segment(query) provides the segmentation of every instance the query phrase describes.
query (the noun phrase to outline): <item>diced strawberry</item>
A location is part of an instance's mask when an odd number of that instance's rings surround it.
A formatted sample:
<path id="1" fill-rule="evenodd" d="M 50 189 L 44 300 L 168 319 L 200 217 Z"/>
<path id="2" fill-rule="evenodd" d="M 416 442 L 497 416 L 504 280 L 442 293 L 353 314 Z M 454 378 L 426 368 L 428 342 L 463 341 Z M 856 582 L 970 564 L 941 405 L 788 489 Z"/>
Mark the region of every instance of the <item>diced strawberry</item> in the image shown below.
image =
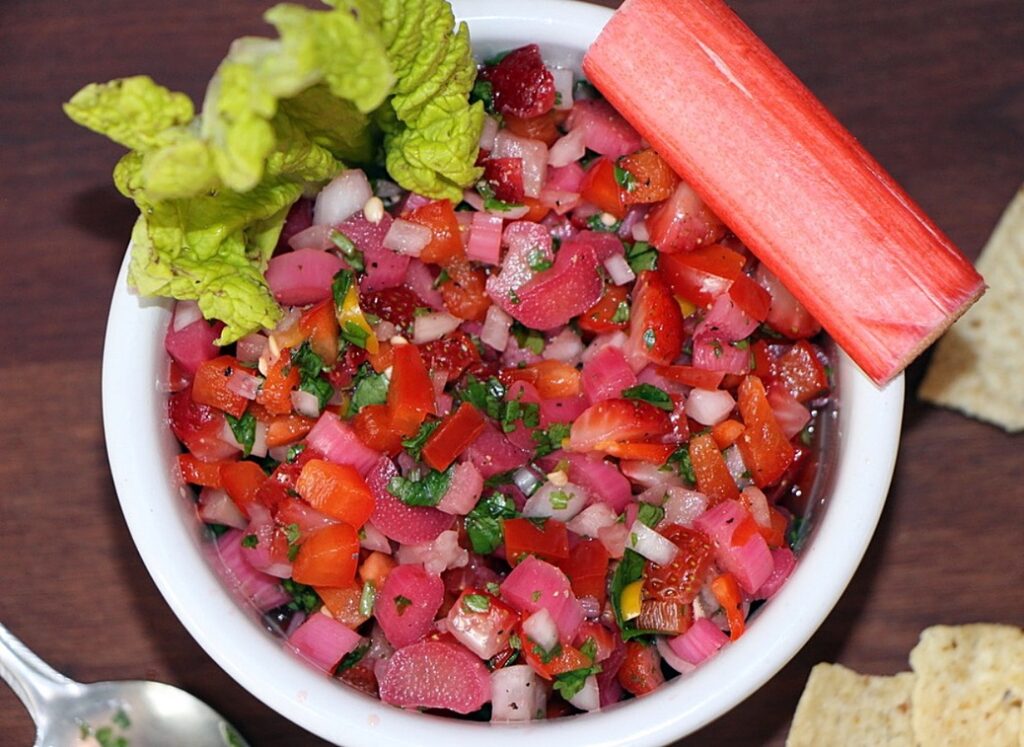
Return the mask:
<path id="1" fill-rule="evenodd" d="M 484 162 L 484 178 L 493 189 L 497 199 L 510 203 L 520 203 L 525 196 L 523 181 L 523 163 L 521 158 L 491 158 Z"/>
<path id="2" fill-rule="evenodd" d="M 645 356 L 651 362 L 661 365 L 671 364 L 681 353 L 684 334 L 682 313 L 670 289 L 660 275 L 650 270 L 640 274 L 633 295 L 633 302 L 630 314 L 630 328 L 629 353 Z"/>
<path id="3" fill-rule="evenodd" d="M 569 448 L 574 451 L 584 451 L 601 450 L 605 444 L 648 440 L 669 432 L 671 425 L 668 415 L 660 409 L 639 400 L 608 399 L 591 406 L 576 419 L 571 428 Z"/>
<path id="4" fill-rule="evenodd" d="M 451 382 L 459 378 L 470 365 L 480 360 L 479 352 L 468 335 L 458 330 L 443 338 L 420 346 L 420 352 L 428 369 L 435 371 L 447 371 L 447 381 Z"/>
<path id="5" fill-rule="evenodd" d="M 659 530 L 662 535 L 674 543 L 680 550 L 668 565 L 660 565 L 652 562 L 647 564 L 644 575 L 644 588 L 645 596 L 659 600 L 690 604 L 696 597 L 700 591 L 713 557 L 712 547 L 706 535 L 701 532 L 677 524 L 673 524 Z"/>
<path id="6" fill-rule="evenodd" d="M 553 76 L 544 64 L 538 45 L 531 44 L 509 52 L 500 62 L 483 70 L 480 76 L 492 84 L 494 106 L 499 113 L 525 118 L 540 116 L 551 110 L 555 103 L 555 90 Z"/>
<path id="7" fill-rule="evenodd" d="M 411 325 L 415 317 L 416 309 L 427 306 L 411 288 L 399 286 L 360 295 L 360 308 L 366 313 L 372 314 L 401 328 L 407 328 Z"/>

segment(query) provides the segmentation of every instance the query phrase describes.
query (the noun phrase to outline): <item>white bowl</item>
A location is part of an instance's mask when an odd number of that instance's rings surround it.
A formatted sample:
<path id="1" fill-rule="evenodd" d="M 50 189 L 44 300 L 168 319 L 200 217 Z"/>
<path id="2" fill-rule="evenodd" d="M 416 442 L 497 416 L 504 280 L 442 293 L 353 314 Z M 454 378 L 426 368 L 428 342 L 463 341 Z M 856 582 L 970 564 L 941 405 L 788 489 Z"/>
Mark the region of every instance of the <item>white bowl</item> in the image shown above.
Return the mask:
<path id="1" fill-rule="evenodd" d="M 106 335 L 103 366 L 103 417 L 112 474 L 126 520 L 145 565 L 173 611 L 208 654 L 239 683 L 268 706 L 322 738 L 351 747 L 417 746 L 485 743 L 492 747 L 519 747 L 523 744 L 652 745 L 669 743 L 702 727 L 753 693 L 794 656 L 824 620 L 848 584 L 872 536 L 886 497 L 897 451 L 903 398 L 902 376 L 883 389 L 876 388 L 844 354 L 838 357 L 839 402 L 837 447 L 828 499 L 794 573 L 777 596 L 759 611 L 745 635 L 688 676 L 681 676 L 650 695 L 590 714 L 530 724 L 495 726 L 425 715 L 393 708 L 327 677 L 282 648 L 281 641 L 266 631 L 255 613 L 224 585 L 209 556 L 211 544 L 205 540 L 187 489 L 171 480 L 178 446 L 165 421 L 166 396 L 158 388 L 167 368 L 162 342 L 170 314 L 170 304 L 141 300 L 127 292 L 127 256 L 114 292 Z M 475 48 L 481 56 L 530 42 L 540 43 L 548 63 L 579 66 L 584 51 L 611 15 L 605 8 L 560 0 L 452 0 L 458 16 L 470 23 Z"/>

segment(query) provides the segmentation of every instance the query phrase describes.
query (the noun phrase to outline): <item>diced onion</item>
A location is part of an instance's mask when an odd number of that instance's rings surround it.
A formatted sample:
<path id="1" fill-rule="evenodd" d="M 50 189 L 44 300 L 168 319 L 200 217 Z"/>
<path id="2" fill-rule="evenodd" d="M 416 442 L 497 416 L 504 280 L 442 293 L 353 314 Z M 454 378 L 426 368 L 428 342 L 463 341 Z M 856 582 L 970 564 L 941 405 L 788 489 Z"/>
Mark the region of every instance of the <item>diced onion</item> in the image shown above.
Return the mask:
<path id="1" fill-rule="evenodd" d="M 601 612 L 601 605 L 597 598 L 589 595 L 582 595 L 578 600 L 585 619 L 594 620 L 600 616 Z"/>
<path id="2" fill-rule="evenodd" d="M 266 349 L 268 342 L 267 337 L 260 333 L 252 333 L 238 340 L 236 344 L 236 356 L 239 361 L 253 363 L 258 362 L 263 353 Z"/>
<path id="3" fill-rule="evenodd" d="M 372 551 L 376 551 L 390 555 L 392 551 L 389 540 L 372 523 L 368 522 L 363 525 L 361 533 L 360 546 L 365 549 Z"/>
<path id="4" fill-rule="evenodd" d="M 737 485 L 741 490 L 752 483 L 749 470 L 744 461 L 741 453 L 736 445 L 733 445 L 724 450 L 723 455 L 727 467 Z"/>
<path id="5" fill-rule="evenodd" d="M 251 455 L 259 458 L 263 458 L 267 456 L 268 449 L 267 442 L 267 426 L 264 422 L 257 421 L 254 431 L 254 437 L 253 444 L 250 450 Z"/>
<path id="6" fill-rule="evenodd" d="M 598 710 L 600 705 L 599 690 L 597 679 L 595 675 L 589 675 L 585 680 L 582 688 L 571 698 L 569 698 L 569 703 L 578 708 L 584 711 L 593 711 Z"/>
<path id="7" fill-rule="evenodd" d="M 567 526 L 569 530 L 582 536 L 596 538 L 600 529 L 614 525 L 618 519 L 618 515 L 611 507 L 604 503 L 593 503 L 568 522 Z"/>
<path id="8" fill-rule="evenodd" d="M 585 154 L 584 133 L 583 129 L 575 129 L 556 140 L 549 150 L 547 164 L 554 169 L 566 166 L 579 160 Z"/>
<path id="9" fill-rule="evenodd" d="M 525 495 L 530 496 L 535 492 L 540 485 L 542 481 L 541 477 L 530 467 L 521 467 L 513 473 L 512 478 L 514 483 Z"/>
<path id="10" fill-rule="evenodd" d="M 250 373 L 245 369 L 241 367 L 232 367 L 232 373 L 227 382 L 226 386 L 228 390 L 237 395 L 253 401 L 256 397 L 260 387 L 261 382 L 261 378 Z"/>
<path id="11" fill-rule="evenodd" d="M 492 304 L 488 308 L 480 336 L 481 341 L 496 351 L 503 352 L 506 348 L 508 343 L 512 318 L 496 304 Z"/>
<path id="12" fill-rule="evenodd" d="M 546 690 L 541 681 L 532 668 L 524 663 L 494 670 L 491 674 L 491 721 L 496 722 L 525 722 L 538 718 L 538 714 L 544 715 L 546 703 Z"/>
<path id="13" fill-rule="evenodd" d="M 500 130 L 495 137 L 494 148 L 490 156 L 497 158 L 522 158 L 522 174 L 524 191 L 527 196 L 535 198 L 539 197 L 545 181 L 548 162 L 548 147 L 543 141 L 515 136 L 507 130 Z"/>
<path id="14" fill-rule="evenodd" d="M 293 406 L 297 412 L 304 416 L 314 418 L 320 415 L 319 399 L 315 394 L 302 390 L 296 389 L 291 392 L 291 401 Z"/>
<path id="15" fill-rule="evenodd" d="M 574 366 L 579 362 L 584 346 L 579 336 L 571 328 L 566 327 L 563 331 L 551 338 L 545 346 L 542 352 L 542 357 L 546 360 L 557 360 Z"/>
<path id="16" fill-rule="evenodd" d="M 612 254 L 602 263 L 615 285 L 624 285 L 635 280 L 636 276 L 626 259 L 622 254 Z"/>
<path id="17" fill-rule="evenodd" d="M 551 651 L 559 642 L 559 634 L 557 626 L 553 617 L 547 608 L 541 608 L 524 620 L 522 627 L 524 633 L 535 643 L 545 651 Z"/>
<path id="18" fill-rule="evenodd" d="M 478 144 L 481 149 L 489 151 L 493 149 L 494 145 L 494 138 L 498 131 L 499 127 L 497 120 L 492 116 L 485 117 L 483 126 Z"/>
<path id="19" fill-rule="evenodd" d="M 581 511 L 586 503 L 588 495 L 585 489 L 571 483 L 560 485 L 548 481 L 542 486 L 528 499 L 523 509 L 523 516 L 533 518 L 542 518 L 549 517 L 564 522 L 569 521 Z"/>
<path id="20" fill-rule="evenodd" d="M 198 501 L 198 515 L 204 522 L 218 524 L 240 529 L 246 528 L 248 520 L 237 506 L 223 489 L 203 488 L 200 493 Z"/>
<path id="21" fill-rule="evenodd" d="M 174 331 L 178 332 L 204 317 L 198 305 L 195 301 L 178 301 L 174 309 L 172 326 Z"/>
<path id="22" fill-rule="evenodd" d="M 572 69 L 564 68 L 549 69 L 553 79 L 556 96 L 555 97 L 555 110 L 570 110 L 573 106 L 574 74 Z"/>
<path id="23" fill-rule="evenodd" d="M 391 251 L 417 257 L 430 242 L 432 238 L 432 232 L 428 227 L 399 218 L 394 220 L 383 240 L 383 246 Z"/>
<path id="24" fill-rule="evenodd" d="M 686 415 L 702 425 L 713 426 L 726 420 L 735 406 L 735 399 L 725 390 L 708 390 L 696 388 L 689 393 L 685 407 Z"/>
<path id="25" fill-rule="evenodd" d="M 636 241 L 642 241 L 646 242 L 650 240 L 649 230 L 645 220 L 642 220 L 633 225 L 631 232 L 632 238 Z"/>
<path id="26" fill-rule="evenodd" d="M 371 187 L 363 171 L 357 168 L 344 171 L 336 177 L 318 194 L 314 207 L 313 225 L 337 225 L 360 211 L 373 194 Z"/>
<path id="27" fill-rule="evenodd" d="M 628 547 L 649 560 L 660 565 L 667 565 L 673 560 L 678 551 L 678 546 L 637 519 L 632 525 L 627 540 Z"/>
<path id="28" fill-rule="evenodd" d="M 444 312 L 432 312 L 415 317 L 413 325 L 413 342 L 418 345 L 437 340 L 452 332 L 462 324 L 463 320 Z"/>
<path id="29" fill-rule="evenodd" d="M 771 516 L 766 496 L 760 489 L 752 485 L 744 488 L 742 492 L 744 500 L 742 501 L 749 511 L 756 523 L 763 527 L 768 528 L 771 526 Z"/>

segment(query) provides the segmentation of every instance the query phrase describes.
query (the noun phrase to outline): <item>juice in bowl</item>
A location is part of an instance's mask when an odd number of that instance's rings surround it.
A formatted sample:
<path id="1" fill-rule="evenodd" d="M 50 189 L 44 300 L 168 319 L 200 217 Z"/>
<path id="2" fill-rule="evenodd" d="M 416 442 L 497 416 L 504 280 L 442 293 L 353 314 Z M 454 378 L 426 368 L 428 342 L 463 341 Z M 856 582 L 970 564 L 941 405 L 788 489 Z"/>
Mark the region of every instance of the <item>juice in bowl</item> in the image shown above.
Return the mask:
<path id="1" fill-rule="evenodd" d="M 290 211 L 266 277 L 286 320 L 216 350 L 213 329 L 187 303 L 141 306 L 126 289 L 127 261 L 112 306 L 104 369 L 105 418 L 115 479 L 130 528 L 151 573 L 179 617 L 210 654 L 257 697 L 316 733 L 340 743 L 401 742 L 412 728 L 422 744 L 487 729 L 487 739 L 520 739 L 523 727 L 551 738 L 658 744 L 688 733 L 719 715 L 766 681 L 811 636 L 850 579 L 878 519 L 895 456 L 902 396 L 901 380 L 879 389 L 841 352 L 808 340 L 814 323 L 729 230 L 613 110 L 567 78 L 610 15 L 601 9 L 569 3 L 530 3 L 511 14 L 492 3 L 454 7 L 469 26 L 478 60 L 516 50 L 484 67 L 473 93 L 490 115 L 477 141 L 486 153 L 465 192 L 441 199 L 402 189 L 372 165 L 335 174 L 323 192 Z M 819 507 L 801 530 L 793 488 L 802 453 L 821 447 L 826 424 L 835 431 L 819 462 L 832 470 L 814 486 L 812 469 L 799 497 Z M 202 487 L 198 510 L 220 537 L 202 528 L 192 490 L 171 479 L 177 469 Z M 219 576 L 226 564 L 228 584 L 263 612 L 240 607 Z M 374 691 L 395 709 L 332 680 L 341 678 Z M 182 372 L 168 379 L 165 343 Z M 435 718 L 438 708 L 477 720 Z"/>

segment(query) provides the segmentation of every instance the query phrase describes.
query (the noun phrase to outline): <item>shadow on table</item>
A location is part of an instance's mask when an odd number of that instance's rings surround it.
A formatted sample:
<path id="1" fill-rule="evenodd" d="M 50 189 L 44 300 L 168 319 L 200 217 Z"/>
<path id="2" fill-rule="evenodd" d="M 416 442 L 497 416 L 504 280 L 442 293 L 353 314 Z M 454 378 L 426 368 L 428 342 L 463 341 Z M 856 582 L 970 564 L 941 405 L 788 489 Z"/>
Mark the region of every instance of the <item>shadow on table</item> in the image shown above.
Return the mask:
<path id="1" fill-rule="evenodd" d="M 751 747 L 783 744 L 788 727 L 811 669 L 816 663 L 837 661 L 860 617 L 884 558 L 892 511 L 887 507 L 882 516 L 871 543 L 857 571 L 837 605 L 809 641 L 786 666 L 758 691 L 738 706 L 690 737 L 678 742 L 679 747 Z M 895 478 L 889 495 L 898 494 Z"/>
<path id="2" fill-rule="evenodd" d="M 119 268 L 130 237 L 132 228 L 138 215 L 138 210 L 131 201 L 124 197 L 110 184 L 98 184 L 87 189 L 75 193 L 63 206 L 61 217 L 62 221 L 99 240 L 111 247 L 110 259 L 115 273 Z"/>

